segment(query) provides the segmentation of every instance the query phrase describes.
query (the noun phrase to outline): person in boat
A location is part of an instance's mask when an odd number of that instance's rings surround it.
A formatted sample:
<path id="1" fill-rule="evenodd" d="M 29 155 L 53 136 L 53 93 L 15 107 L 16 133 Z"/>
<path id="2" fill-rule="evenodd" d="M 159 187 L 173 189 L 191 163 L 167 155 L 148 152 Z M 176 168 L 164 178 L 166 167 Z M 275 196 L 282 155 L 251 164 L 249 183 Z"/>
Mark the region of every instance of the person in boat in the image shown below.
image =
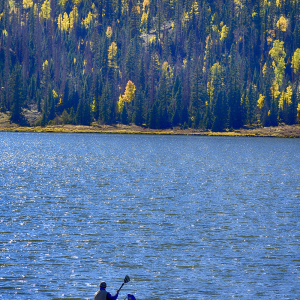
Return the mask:
<path id="1" fill-rule="evenodd" d="M 96 292 L 94 296 L 94 300 L 115 300 L 119 297 L 118 296 L 119 291 L 117 291 L 116 295 L 112 296 L 109 292 L 106 291 L 106 286 L 107 286 L 105 281 L 102 281 L 100 284 L 100 289 Z"/>

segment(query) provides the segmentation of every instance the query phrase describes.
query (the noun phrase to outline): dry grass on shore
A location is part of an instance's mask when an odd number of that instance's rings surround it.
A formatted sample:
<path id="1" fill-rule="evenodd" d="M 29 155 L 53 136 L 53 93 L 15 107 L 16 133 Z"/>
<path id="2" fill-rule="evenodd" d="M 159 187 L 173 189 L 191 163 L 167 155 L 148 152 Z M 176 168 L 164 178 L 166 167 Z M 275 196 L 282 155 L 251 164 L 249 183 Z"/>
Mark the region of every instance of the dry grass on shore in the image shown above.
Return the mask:
<path id="1" fill-rule="evenodd" d="M 186 129 L 184 130 L 179 128 L 168 129 L 162 130 L 145 128 L 134 125 L 124 125 L 120 124 L 113 126 L 104 125 L 102 126 L 63 125 L 40 127 L 22 127 L 12 124 L 9 126 L 3 126 L 0 122 L 0 131 L 5 132 L 40 132 L 73 133 L 101 133 L 124 134 L 145 134 L 168 135 L 186 135 L 209 136 L 237 136 L 260 137 L 279 137 L 300 138 L 300 125 L 294 125 L 291 126 L 287 125 L 275 127 L 270 127 L 250 129 L 243 129 L 225 132 L 218 132 L 204 131 L 192 129 Z"/>
<path id="2" fill-rule="evenodd" d="M 172 129 L 153 129 L 137 126 L 133 124 L 129 125 L 120 124 L 112 125 L 100 125 L 95 122 L 92 126 L 74 125 L 58 125 L 42 127 L 39 126 L 35 127 L 23 127 L 10 123 L 7 114 L 0 113 L 0 131 L 5 132 L 46 132 L 69 133 L 103 133 L 126 134 L 147 134 L 170 135 L 188 135 L 211 136 L 238 136 L 261 137 L 279 137 L 300 138 L 300 124 L 296 125 L 285 125 L 274 127 L 260 127 L 248 129 L 241 129 L 223 132 L 212 132 L 207 130 L 193 129 L 182 129 L 179 127 L 175 127 Z"/>

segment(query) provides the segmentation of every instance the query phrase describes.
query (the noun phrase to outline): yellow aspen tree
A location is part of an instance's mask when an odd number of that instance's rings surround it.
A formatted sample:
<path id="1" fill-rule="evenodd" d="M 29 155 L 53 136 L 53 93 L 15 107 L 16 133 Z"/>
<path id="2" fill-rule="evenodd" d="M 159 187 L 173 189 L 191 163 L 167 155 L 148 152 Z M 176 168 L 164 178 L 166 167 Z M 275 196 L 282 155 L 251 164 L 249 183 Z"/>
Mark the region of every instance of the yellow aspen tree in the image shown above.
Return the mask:
<path id="1" fill-rule="evenodd" d="M 72 0 L 73 4 L 77 6 L 79 6 L 81 2 L 81 0 Z"/>
<path id="2" fill-rule="evenodd" d="M 94 96 L 91 106 L 90 104 L 90 107 L 92 112 L 96 112 L 96 100 Z"/>
<path id="3" fill-rule="evenodd" d="M 298 103 L 297 112 L 297 118 L 300 118 L 300 103 Z"/>
<path id="4" fill-rule="evenodd" d="M 194 13 L 196 15 L 200 14 L 199 13 L 199 6 L 197 1 L 195 0 L 192 5 L 191 10 L 191 14 Z"/>
<path id="5" fill-rule="evenodd" d="M 50 4 L 50 0 L 45 0 L 41 7 L 40 17 L 46 20 L 50 19 L 50 15 L 51 9 Z"/>
<path id="6" fill-rule="evenodd" d="M 58 3 L 61 7 L 63 10 L 65 6 L 65 5 L 68 0 L 59 0 Z"/>
<path id="7" fill-rule="evenodd" d="M 78 17 L 78 8 L 75 6 L 74 6 L 72 11 L 70 12 L 69 17 L 69 21 L 70 25 L 69 29 L 70 33 L 73 29 L 74 27 L 74 25 L 77 21 Z"/>
<path id="8" fill-rule="evenodd" d="M 269 55 L 272 57 L 273 61 L 272 65 L 274 69 L 275 77 L 276 82 L 280 85 L 282 84 L 283 77 L 285 70 L 285 60 L 286 54 L 284 48 L 284 43 L 283 41 L 275 40 L 272 48 L 269 52 Z"/>
<path id="9" fill-rule="evenodd" d="M 267 69 L 267 64 L 266 62 L 263 66 L 262 70 L 263 76 L 265 76 Z"/>
<path id="10" fill-rule="evenodd" d="M 271 87 L 271 93 L 275 100 L 277 100 L 277 98 L 278 98 L 280 94 L 279 87 L 278 83 L 275 81 Z"/>
<path id="11" fill-rule="evenodd" d="M 109 38 L 111 38 L 113 32 L 112 31 L 112 27 L 110 26 L 108 26 L 106 32 L 106 36 Z"/>
<path id="12" fill-rule="evenodd" d="M 261 109 L 263 107 L 264 103 L 265 96 L 261 94 L 259 94 L 259 98 L 257 102 L 257 106 Z"/>
<path id="13" fill-rule="evenodd" d="M 277 22 L 276 25 L 278 29 L 284 32 L 287 30 L 287 21 L 282 15 Z"/>
<path id="14" fill-rule="evenodd" d="M 150 4 L 149 0 L 144 0 L 143 3 L 143 11 L 146 11 L 146 9 L 149 5 Z"/>
<path id="15" fill-rule="evenodd" d="M 23 8 L 25 9 L 29 8 L 33 6 L 33 1 L 31 0 L 23 0 Z"/>
<path id="16" fill-rule="evenodd" d="M 278 107 L 281 109 L 283 109 L 285 103 L 288 103 L 286 104 L 291 105 L 292 103 L 292 94 L 293 94 L 291 86 L 289 86 L 286 88 L 286 92 L 283 91 L 281 95 L 278 103 Z"/>
<path id="17" fill-rule="evenodd" d="M 63 31 L 61 30 L 63 30 L 62 24 L 63 20 L 62 14 L 59 14 L 57 23 L 59 30 Z"/>
<path id="18" fill-rule="evenodd" d="M 220 33 L 220 41 L 224 41 L 227 36 L 229 31 L 229 27 L 228 27 L 225 25 L 223 25 Z"/>
<path id="19" fill-rule="evenodd" d="M 54 98 L 58 98 L 59 97 L 56 91 L 54 89 L 52 90 L 53 96 Z"/>
<path id="20" fill-rule="evenodd" d="M 153 67 L 155 71 L 158 71 L 160 67 L 159 68 L 160 63 L 159 62 L 159 58 L 156 52 L 153 56 L 152 54 L 152 61 Z"/>
<path id="21" fill-rule="evenodd" d="M 144 11 L 141 18 L 141 27 L 147 24 L 148 17 L 149 13 L 149 11 L 146 12 Z"/>
<path id="22" fill-rule="evenodd" d="M 208 83 L 208 91 L 207 89 L 209 96 L 210 94 L 210 101 L 213 101 L 215 85 L 217 81 L 217 77 L 221 74 L 221 67 L 219 63 L 218 62 L 214 64 L 213 64 L 211 68 L 211 74 L 210 81 Z"/>
<path id="23" fill-rule="evenodd" d="M 38 9 L 37 4 L 34 4 L 34 15 L 37 16 L 38 16 Z"/>
<path id="24" fill-rule="evenodd" d="M 9 0 L 8 2 L 10 9 L 10 13 L 15 10 L 16 6 L 15 5 L 15 1 L 13 0 Z"/>
<path id="25" fill-rule="evenodd" d="M 162 75 L 166 78 L 172 78 L 173 76 L 173 72 L 172 68 L 169 64 L 168 62 L 164 62 L 162 66 Z"/>
<path id="26" fill-rule="evenodd" d="M 112 42 L 108 49 L 108 61 L 109 67 L 114 67 L 114 68 L 116 67 L 116 63 L 114 59 L 116 57 L 117 53 L 117 46 L 115 42 Z"/>
<path id="27" fill-rule="evenodd" d="M 69 17 L 67 13 L 65 12 L 63 17 L 62 26 L 64 31 L 68 32 L 70 25 Z"/>
<path id="28" fill-rule="evenodd" d="M 123 110 L 124 104 L 124 103 L 122 95 L 120 95 L 118 100 L 117 103 L 117 109 L 120 114 Z"/>
<path id="29" fill-rule="evenodd" d="M 90 25 L 93 19 L 93 16 L 91 12 L 89 12 L 87 17 L 83 20 L 83 23 L 86 29 L 88 29 L 88 28 Z"/>
<path id="30" fill-rule="evenodd" d="M 122 97 L 123 101 L 126 102 L 131 102 L 133 99 L 135 95 L 135 92 L 136 88 L 134 84 L 130 79 L 127 83 L 125 90 L 125 92 L 123 96 Z"/>
<path id="31" fill-rule="evenodd" d="M 300 63 L 300 49 L 298 48 L 297 48 L 294 53 L 294 55 L 293 55 L 291 64 L 294 72 L 295 74 L 299 71 Z"/>
<path id="32" fill-rule="evenodd" d="M 281 57 L 277 65 L 276 67 L 275 65 L 274 71 L 275 75 L 275 79 L 278 84 L 281 85 L 283 80 L 283 76 L 285 72 L 285 62 L 283 57 Z"/>

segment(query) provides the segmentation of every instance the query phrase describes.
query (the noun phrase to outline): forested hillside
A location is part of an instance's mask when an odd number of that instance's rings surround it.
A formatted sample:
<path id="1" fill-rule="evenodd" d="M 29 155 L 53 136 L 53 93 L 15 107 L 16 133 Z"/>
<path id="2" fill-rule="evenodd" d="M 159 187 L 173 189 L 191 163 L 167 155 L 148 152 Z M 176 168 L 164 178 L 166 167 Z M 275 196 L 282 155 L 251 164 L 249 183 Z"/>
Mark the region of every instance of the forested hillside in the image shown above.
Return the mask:
<path id="1" fill-rule="evenodd" d="M 35 106 L 42 113 L 35 125 L 42 125 L 63 123 L 88 125 L 95 121 L 101 124 L 127 123 L 144 124 L 152 128 L 165 128 L 176 126 L 212 129 L 216 131 L 256 124 L 266 126 L 275 126 L 279 123 L 293 124 L 299 121 L 300 105 L 299 85 L 300 65 L 300 3 L 296 0 L 264 0 L 258 1 L 238 0 L 81 0 L 0 0 L 0 111 L 10 111 L 11 122 L 27 124 L 21 109 Z"/>

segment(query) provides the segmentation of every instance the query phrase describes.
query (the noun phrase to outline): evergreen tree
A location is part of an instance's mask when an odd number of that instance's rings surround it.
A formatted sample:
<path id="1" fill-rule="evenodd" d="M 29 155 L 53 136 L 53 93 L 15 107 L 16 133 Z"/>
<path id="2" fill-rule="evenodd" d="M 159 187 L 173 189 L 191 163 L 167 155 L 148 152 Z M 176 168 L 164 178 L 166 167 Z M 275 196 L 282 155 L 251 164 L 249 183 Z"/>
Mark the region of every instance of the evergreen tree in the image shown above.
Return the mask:
<path id="1" fill-rule="evenodd" d="M 8 84 L 9 90 L 8 96 L 9 98 L 9 104 L 11 111 L 10 121 L 16 123 L 22 123 L 23 119 L 22 112 L 22 105 L 24 101 L 24 97 L 23 93 L 20 69 L 19 67 L 15 67 L 9 79 L 9 86 Z"/>

